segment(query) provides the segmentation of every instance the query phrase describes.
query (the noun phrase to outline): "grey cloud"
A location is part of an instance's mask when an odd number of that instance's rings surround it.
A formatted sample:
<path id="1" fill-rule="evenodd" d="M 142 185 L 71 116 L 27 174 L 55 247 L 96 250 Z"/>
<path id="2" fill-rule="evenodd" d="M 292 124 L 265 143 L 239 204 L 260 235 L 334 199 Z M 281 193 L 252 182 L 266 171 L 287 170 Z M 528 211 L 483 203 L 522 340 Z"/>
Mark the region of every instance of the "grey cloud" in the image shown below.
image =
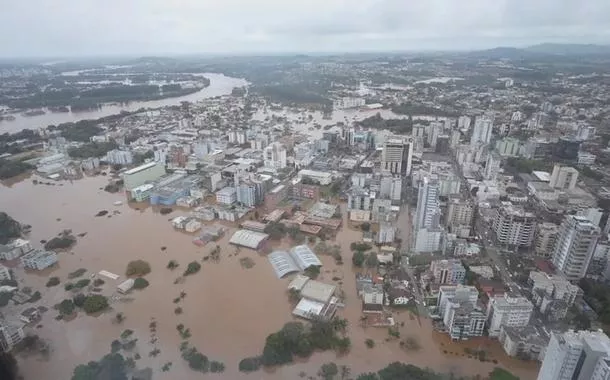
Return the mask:
<path id="1" fill-rule="evenodd" d="M 610 43 L 610 0 L 468 0 L 428 0 L 422 1 L 400 0 L 181 0 L 55 0 L 4 0 L 1 7 L 4 21 L 0 25 L 0 56 L 64 56 L 69 55 L 175 53 L 380 50 L 415 49 L 469 49 L 518 44 L 523 45 L 545 41 Z"/>

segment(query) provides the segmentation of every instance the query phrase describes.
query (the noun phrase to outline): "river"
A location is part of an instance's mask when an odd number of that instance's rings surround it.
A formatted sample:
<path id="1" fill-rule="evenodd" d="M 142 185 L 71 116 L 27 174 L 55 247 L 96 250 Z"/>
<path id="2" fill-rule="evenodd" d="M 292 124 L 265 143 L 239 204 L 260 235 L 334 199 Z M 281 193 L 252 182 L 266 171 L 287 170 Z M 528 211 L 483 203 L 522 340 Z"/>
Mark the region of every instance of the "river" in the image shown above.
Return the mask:
<path id="1" fill-rule="evenodd" d="M 0 121 L 0 134 L 8 132 L 13 133 L 18 132 L 24 129 L 36 129 L 68 122 L 74 122 L 89 119 L 96 119 L 107 116 L 118 114 L 123 111 L 133 112 L 141 108 L 156 108 L 168 106 L 177 105 L 184 101 L 191 102 L 196 102 L 203 99 L 230 94 L 233 88 L 245 86 L 249 83 L 244 79 L 228 77 L 222 74 L 212 73 L 201 74 L 210 79 L 210 85 L 207 87 L 195 93 L 183 96 L 152 101 L 137 101 L 124 104 L 116 104 L 112 103 L 105 105 L 100 109 L 90 111 L 76 112 L 53 113 L 47 110 L 44 115 L 26 117 L 18 113 L 13 114 L 16 120 L 8 121 L 6 120 Z"/>

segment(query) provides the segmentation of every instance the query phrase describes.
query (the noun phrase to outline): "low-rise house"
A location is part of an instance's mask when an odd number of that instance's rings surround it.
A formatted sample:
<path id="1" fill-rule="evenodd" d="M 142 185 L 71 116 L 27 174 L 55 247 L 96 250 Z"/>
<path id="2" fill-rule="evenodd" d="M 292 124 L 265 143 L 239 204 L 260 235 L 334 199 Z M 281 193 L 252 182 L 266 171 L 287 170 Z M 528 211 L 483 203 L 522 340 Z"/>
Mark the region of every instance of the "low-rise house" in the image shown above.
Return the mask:
<path id="1" fill-rule="evenodd" d="M 126 280 L 117 286 L 117 291 L 120 293 L 125 294 L 127 293 L 134 287 L 135 281 L 134 279 L 128 279 Z"/>
<path id="2" fill-rule="evenodd" d="M 0 318 L 0 351 L 8 352 L 16 345 L 24 339 L 25 335 L 21 323 L 11 323 L 4 320 Z"/>
<path id="3" fill-rule="evenodd" d="M 52 251 L 46 251 L 38 249 L 32 251 L 21 257 L 21 261 L 22 265 L 26 268 L 37 270 L 42 270 L 47 268 L 53 265 L 58 262 L 58 257 L 56 253 Z"/>
<path id="4" fill-rule="evenodd" d="M 338 298 L 334 296 L 336 286 L 323 283 L 318 281 L 312 280 L 305 276 L 297 275 L 290 284 L 288 288 L 299 292 L 301 299 L 294 309 L 292 313 L 296 316 L 307 319 L 321 318 L 324 319 L 331 319 L 334 315 L 339 304 Z"/>
<path id="5" fill-rule="evenodd" d="M 32 247 L 29 241 L 21 239 L 16 239 L 6 245 L 0 244 L 0 260 L 13 260 L 28 252 L 32 251 Z"/>

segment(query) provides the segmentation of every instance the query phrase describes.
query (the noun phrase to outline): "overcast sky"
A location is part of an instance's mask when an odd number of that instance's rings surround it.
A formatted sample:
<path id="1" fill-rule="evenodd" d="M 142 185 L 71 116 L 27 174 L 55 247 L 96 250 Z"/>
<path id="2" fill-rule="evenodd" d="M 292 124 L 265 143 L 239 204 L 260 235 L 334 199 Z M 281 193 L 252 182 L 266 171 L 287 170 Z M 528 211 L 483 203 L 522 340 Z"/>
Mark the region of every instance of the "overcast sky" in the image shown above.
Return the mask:
<path id="1" fill-rule="evenodd" d="M 475 49 L 502 46 L 522 46 L 543 42 L 610 43 L 610 0 L 0 0 L 0 57 L 50 57 L 128 54 L 221 53 L 328 52 L 410 50 Z"/>

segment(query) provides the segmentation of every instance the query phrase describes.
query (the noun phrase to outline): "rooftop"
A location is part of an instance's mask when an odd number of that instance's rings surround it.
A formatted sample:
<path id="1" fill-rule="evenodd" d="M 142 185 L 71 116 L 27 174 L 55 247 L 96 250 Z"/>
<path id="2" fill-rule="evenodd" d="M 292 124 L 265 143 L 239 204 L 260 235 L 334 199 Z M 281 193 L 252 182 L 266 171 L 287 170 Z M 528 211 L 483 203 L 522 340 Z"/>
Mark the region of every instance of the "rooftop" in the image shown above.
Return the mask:
<path id="1" fill-rule="evenodd" d="M 247 230 L 242 229 L 235 232 L 229 241 L 232 244 L 243 246 L 248 248 L 257 249 L 261 243 L 267 239 L 269 235 L 264 233 Z"/>
<path id="2" fill-rule="evenodd" d="M 150 168 L 154 167 L 158 163 L 153 161 L 128 170 L 123 173 L 126 175 L 131 175 Z"/>

